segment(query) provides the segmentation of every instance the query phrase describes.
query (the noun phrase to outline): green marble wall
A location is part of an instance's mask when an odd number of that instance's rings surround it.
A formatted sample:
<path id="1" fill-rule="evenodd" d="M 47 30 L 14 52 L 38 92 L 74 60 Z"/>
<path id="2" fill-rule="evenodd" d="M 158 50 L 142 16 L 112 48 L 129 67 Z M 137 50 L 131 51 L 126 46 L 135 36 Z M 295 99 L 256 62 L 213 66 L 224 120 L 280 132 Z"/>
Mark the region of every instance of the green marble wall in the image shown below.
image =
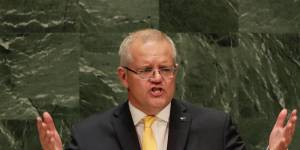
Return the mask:
<path id="1" fill-rule="evenodd" d="M 264 150 L 267 144 L 268 135 L 273 125 L 278 112 L 283 107 L 300 109 L 300 0 L 254 0 L 250 1 L 230 0 L 90 0 L 0 0 L 0 150 L 27 150 L 40 149 L 34 118 L 43 111 L 48 111 L 54 116 L 57 127 L 65 142 L 68 141 L 71 125 L 93 113 L 106 110 L 124 101 L 126 93 L 119 83 L 115 71 L 118 64 L 118 46 L 127 33 L 142 28 L 150 27 L 160 29 L 168 33 L 174 39 L 179 53 L 178 60 L 180 68 L 177 80 L 177 90 L 176 97 L 184 99 L 200 106 L 211 107 L 231 113 L 249 150 Z M 300 148 L 300 126 L 298 125 L 291 150 Z"/>

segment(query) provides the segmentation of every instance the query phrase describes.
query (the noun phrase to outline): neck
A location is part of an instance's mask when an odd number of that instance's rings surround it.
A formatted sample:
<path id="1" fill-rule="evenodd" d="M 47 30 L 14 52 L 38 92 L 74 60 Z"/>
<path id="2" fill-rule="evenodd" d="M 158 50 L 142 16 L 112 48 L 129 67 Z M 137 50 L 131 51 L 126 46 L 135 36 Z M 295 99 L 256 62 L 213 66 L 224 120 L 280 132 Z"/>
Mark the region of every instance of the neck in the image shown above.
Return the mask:
<path id="1" fill-rule="evenodd" d="M 156 115 L 162 110 L 164 109 L 162 108 L 143 108 L 138 105 L 134 103 L 129 100 L 129 101 L 133 106 L 141 111 L 147 115 L 151 116 L 155 116 Z"/>

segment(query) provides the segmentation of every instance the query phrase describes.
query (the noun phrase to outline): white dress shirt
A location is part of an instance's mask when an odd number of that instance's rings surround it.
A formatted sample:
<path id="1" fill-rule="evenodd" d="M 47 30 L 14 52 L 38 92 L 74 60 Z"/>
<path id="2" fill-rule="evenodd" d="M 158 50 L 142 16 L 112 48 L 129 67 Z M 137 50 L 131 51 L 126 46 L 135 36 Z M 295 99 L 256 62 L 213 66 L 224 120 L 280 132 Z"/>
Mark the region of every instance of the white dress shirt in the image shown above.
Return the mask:
<path id="1" fill-rule="evenodd" d="M 166 107 L 155 116 L 157 118 L 156 119 L 152 125 L 152 129 L 157 145 L 157 150 L 167 150 L 168 137 L 169 127 L 169 120 L 171 103 L 169 103 Z M 143 119 L 147 115 L 143 112 L 135 107 L 129 102 L 129 107 L 132 118 L 137 132 L 140 145 L 142 145 L 142 140 L 144 128 L 144 124 Z"/>

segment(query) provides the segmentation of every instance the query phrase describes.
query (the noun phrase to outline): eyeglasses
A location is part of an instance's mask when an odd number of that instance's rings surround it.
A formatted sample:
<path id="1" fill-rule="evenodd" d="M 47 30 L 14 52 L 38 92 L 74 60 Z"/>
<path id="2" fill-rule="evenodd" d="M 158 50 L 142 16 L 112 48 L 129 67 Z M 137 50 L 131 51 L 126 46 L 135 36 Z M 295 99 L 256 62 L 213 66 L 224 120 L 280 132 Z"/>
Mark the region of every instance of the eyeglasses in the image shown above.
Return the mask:
<path id="1" fill-rule="evenodd" d="M 128 68 L 130 67 L 122 66 L 124 68 L 136 74 L 142 79 L 148 80 L 154 76 L 156 71 L 156 69 L 150 68 L 152 67 L 147 67 L 135 70 Z M 174 66 L 170 67 L 162 67 L 157 70 L 159 73 L 164 79 L 168 79 L 173 78 L 176 72 L 176 67 Z"/>

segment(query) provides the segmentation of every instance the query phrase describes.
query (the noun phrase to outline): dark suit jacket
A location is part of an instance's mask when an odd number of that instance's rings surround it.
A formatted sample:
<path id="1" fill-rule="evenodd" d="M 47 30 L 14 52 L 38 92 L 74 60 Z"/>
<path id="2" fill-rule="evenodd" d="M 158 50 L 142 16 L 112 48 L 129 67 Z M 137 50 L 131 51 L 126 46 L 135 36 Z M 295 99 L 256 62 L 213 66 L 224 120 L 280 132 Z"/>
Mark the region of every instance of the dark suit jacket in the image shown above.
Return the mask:
<path id="1" fill-rule="evenodd" d="M 171 103 L 171 110 L 169 127 L 168 150 L 246 150 L 245 146 L 231 121 L 229 115 L 215 110 L 204 108 L 198 108 L 188 103 L 173 99 Z M 71 150 L 140 150 L 140 146 L 138 140 L 138 138 L 129 109 L 128 102 L 126 102 L 111 110 L 100 114 L 97 114 L 78 124 L 72 130 L 71 142 L 66 149 Z"/>

